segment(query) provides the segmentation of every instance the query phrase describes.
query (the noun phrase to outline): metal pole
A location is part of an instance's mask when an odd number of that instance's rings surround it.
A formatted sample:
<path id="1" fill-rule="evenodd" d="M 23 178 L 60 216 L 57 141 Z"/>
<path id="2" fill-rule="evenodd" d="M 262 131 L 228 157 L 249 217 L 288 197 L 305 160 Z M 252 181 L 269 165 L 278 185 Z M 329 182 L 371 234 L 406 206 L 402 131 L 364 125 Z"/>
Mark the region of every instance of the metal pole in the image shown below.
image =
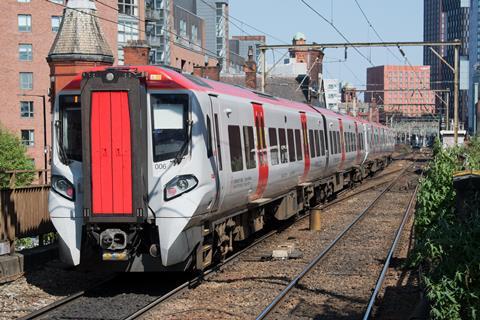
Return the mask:
<path id="1" fill-rule="evenodd" d="M 454 50 L 454 70 L 455 68 L 454 77 L 454 144 L 457 145 L 458 143 L 458 119 L 459 97 L 459 51 L 460 47 L 455 45 Z"/>
<path id="2" fill-rule="evenodd" d="M 47 172 L 48 164 L 48 158 L 47 152 L 48 152 L 47 148 L 46 119 L 46 99 L 45 95 L 42 95 L 43 105 L 43 128 L 44 156 L 44 180 L 45 184 L 48 184 L 48 176 Z"/>
<path id="3" fill-rule="evenodd" d="M 446 92 L 446 130 L 449 130 L 450 125 L 449 110 L 449 98 L 450 92 Z"/>
<path id="4" fill-rule="evenodd" d="M 261 88 L 262 93 L 265 93 L 266 79 L 266 51 L 267 50 L 263 49 L 261 51 L 262 73 L 262 77 Z"/>

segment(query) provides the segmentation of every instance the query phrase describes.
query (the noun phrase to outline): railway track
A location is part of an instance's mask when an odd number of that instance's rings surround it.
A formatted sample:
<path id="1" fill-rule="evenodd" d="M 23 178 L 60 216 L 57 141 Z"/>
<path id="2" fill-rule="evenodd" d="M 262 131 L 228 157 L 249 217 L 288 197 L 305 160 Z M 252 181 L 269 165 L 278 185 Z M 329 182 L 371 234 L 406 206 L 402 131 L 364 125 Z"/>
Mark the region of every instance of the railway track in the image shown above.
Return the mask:
<path id="1" fill-rule="evenodd" d="M 282 303 L 293 290 L 299 287 L 302 280 L 315 269 L 319 267 L 320 263 L 330 255 L 339 245 L 349 233 L 353 232 L 353 230 L 361 221 L 365 219 L 368 214 L 373 211 L 376 206 L 408 172 L 409 169 L 414 166 L 415 162 L 408 167 L 401 170 L 403 172 L 389 183 L 387 187 L 373 199 L 365 209 L 363 209 L 351 223 L 337 235 L 335 239 L 306 265 L 284 288 L 256 317 L 257 320 L 265 319 L 271 316 L 274 318 L 282 318 L 282 312 L 274 313 L 280 307 Z M 373 291 L 366 305 L 366 309 L 362 318 L 365 320 L 369 318 L 376 298 L 381 288 L 392 257 L 398 243 L 404 227 L 411 211 L 418 188 L 418 183 L 409 199 L 408 204 L 403 213 L 401 222 L 395 232 L 395 236 L 386 256 L 384 265 L 374 286 Z M 337 314 L 333 317 L 331 313 L 327 318 L 334 318 L 341 315 Z M 287 318 L 292 318 L 291 312 Z M 332 310 L 327 305 L 326 309 Z M 322 314 L 316 313 L 317 317 Z M 321 292 L 324 290 L 317 290 Z"/>
<path id="2" fill-rule="evenodd" d="M 197 285 L 206 280 L 232 263 L 240 256 L 281 231 L 283 227 L 280 225 L 279 229 L 271 230 L 262 235 L 247 246 L 228 257 L 225 261 L 209 269 L 202 274 L 192 278 L 187 278 L 183 275 L 179 275 L 175 282 L 170 273 L 167 277 L 161 276 L 157 279 L 152 279 L 150 275 L 137 275 L 149 277 L 140 282 L 137 278 L 125 279 L 133 275 L 128 274 L 112 277 L 92 288 L 69 296 L 26 316 L 20 319 L 100 319 L 137 319 L 160 304 Z M 371 181 L 381 180 L 369 186 L 359 185 L 352 189 L 348 189 L 338 194 L 336 199 L 319 207 L 325 209 L 347 199 L 357 196 L 362 193 L 377 189 L 389 182 L 387 178 L 405 169 L 399 169 L 374 176 Z M 297 216 L 295 223 L 306 218 L 308 214 Z M 132 307 L 125 307 L 126 303 L 132 305 L 132 301 L 136 301 Z M 105 306 L 109 306 L 107 310 L 98 312 L 101 308 L 105 309 Z M 161 281 L 161 285 L 155 285 Z"/>

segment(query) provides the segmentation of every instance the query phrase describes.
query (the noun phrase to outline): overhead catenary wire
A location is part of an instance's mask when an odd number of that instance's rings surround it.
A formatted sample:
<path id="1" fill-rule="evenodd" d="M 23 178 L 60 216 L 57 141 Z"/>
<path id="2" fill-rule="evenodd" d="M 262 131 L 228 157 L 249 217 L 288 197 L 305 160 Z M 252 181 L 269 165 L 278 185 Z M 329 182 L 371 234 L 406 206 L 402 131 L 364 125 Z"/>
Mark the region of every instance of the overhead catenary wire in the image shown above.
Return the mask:
<path id="1" fill-rule="evenodd" d="M 51 0 L 45 0 L 46 2 L 76 11 L 77 12 L 95 17 L 101 20 L 118 25 L 124 26 L 122 24 L 116 21 L 91 13 L 75 8 L 68 7 L 67 5 L 49 1 Z M 207 53 L 211 56 L 218 59 L 223 58 L 220 57 L 214 52 L 200 45 L 193 42 L 189 39 L 182 36 L 170 30 L 160 26 L 160 30 L 161 29 L 166 32 L 179 38 L 189 42 L 194 46 L 201 49 Z M 118 12 L 119 12 L 118 8 L 113 7 L 106 4 L 97 0 L 95 1 L 100 4 L 104 5 L 109 8 Z M 132 26 L 128 26 L 128 28 L 141 32 L 146 33 L 145 29 L 137 28 Z M 147 22 L 133 15 L 127 14 L 126 15 L 134 18 L 142 22 Z M 230 62 L 231 60 L 227 57 L 225 57 L 225 61 Z"/>
<path id="2" fill-rule="evenodd" d="M 385 42 L 371 22 L 369 18 L 367 16 L 365 12 L 359 3 L 358 0 L 354 0 L 357 6 L 361 12 L 366 21 L 369 26 L 374 32 L 377 37 L 381 42 Z M 401 59 L 397 57 L 391 49 L 390 47 L 386 47 L 389 52 L 390 52 L 392 56 L 400 62 L 401 62 Z"/>
<path id="3" fill-rule="evenodd" d="M 327 19 L 319 12 L 308 3 L 304 0 L 300 0 L 302 3 L 306 5 L 309 9 L 315 13 L 323 20 L 331 26 L 348 44 L 352 44 L 351 43 L 345 35 L 336 27 L 334 23 L 333 23 Z M 371 59 L 370 59 L 365 55 L 357 48 L 353 47 L 356 52 L 368 62 L 373 66 L 374 66 L 374 64 Z"/>

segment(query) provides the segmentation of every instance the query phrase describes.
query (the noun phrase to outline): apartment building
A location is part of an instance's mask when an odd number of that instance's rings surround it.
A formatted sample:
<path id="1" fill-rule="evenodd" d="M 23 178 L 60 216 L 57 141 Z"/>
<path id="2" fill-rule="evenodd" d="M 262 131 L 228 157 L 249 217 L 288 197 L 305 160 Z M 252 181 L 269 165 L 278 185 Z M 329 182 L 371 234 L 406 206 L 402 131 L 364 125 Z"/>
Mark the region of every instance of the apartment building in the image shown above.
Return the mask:
<path id="1" fill-rule="evenodd" d="M 0 125 L 18 136 L 27 147 L 29 157 L 34 161 L 37 168 L 44 168 L 45 159 L 49 162 L 50 138 L 50 106 L 48 92 L 50 85 L 49 75 L 50 71 L 46 58 L 60 25 L 66 2 L 62 0 L 2 0 L 0 5 L 2 12 L 9 13 L 0 15 L 0 26 L 2 30 L 0 58 L 0 81 L 2 85 L 0 96 L 2 103 L 0 107 Z M 116 48 L 117 30 L 117 24 L 108 21 L 117 21 L 117 10 L 97 5 L 97 15 L 101 18 L 100 23 L 111 48 Z M 116 9 L 117 0 L 103 0 L 102 2 Z"/>

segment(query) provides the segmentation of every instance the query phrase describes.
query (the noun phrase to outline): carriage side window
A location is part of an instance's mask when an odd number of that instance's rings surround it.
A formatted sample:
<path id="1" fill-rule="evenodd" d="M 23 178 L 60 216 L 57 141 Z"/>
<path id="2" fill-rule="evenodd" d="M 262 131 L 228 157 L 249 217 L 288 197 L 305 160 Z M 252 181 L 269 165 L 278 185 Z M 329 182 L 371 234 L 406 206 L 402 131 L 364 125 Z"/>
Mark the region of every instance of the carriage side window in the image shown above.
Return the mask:
<path id="1" fill-rule="evenodd" d="M 296 150 L 297 160 L 299 161 L 303 159 L 302 150 L 302 146 L 301 139 L 300 130 L 296 129 L 295 132 L 295 138 Z"/>
<path id="2" fill-rule="evenodd" d="M 315 151 L 315 146 L 314 131 L 310 129 L 309 132 L 309 137 L 310 151 L 310 155 L 312 158 L 317 156 L 316 152 Z"/>
<path id="3" fill-rule="evenodd" d="M 346 152 L 349 152 L 348 138 L 347 137 L 348 133 L 346 132 L 344 132 L 344 140 Z"/>
<path id="4" fill-rule="evenodd" d="M 333 154 L 337 154 L 338 153 L 337 138 L 336 132 L 332 132 L 333 140 L 333 148 L 332 152 Z"/>
<path id="5" fill-rule="evenodd" d="M 292 162 L 296 161 L 295 156 L 295 148 L 293 130 L 291 129 L 287 129 L 288 148 L 289 154 L 289 161 Z"/>
<path id="6" fill-rule="evenodd" d="M 210 117 L 208 115 L 206 116 L 207 122 L 207 157 L 209 158 L 213 156 L 212 141 L 212 129 Z"/>
<path id="7" fill-rule="evenodd" d="M 338 131 L 334 132 L 336 133 L 337 149 L 337 153 L 341 153 L 342 151 L 340 143 L 340 135 Z"/>
<path id="8" fill-rule="evenodd" d="M 326 151 L 325 146 L 325 141 L 324 132 L 323 130 L 319 130 L 319 137 L 320 147 L 320 151 L 322 156 L 325 156 Z"/>
<path id="9" fill-rule="evenodd" d="M 60 120 L 60 125 L 56 127 L 59 143 L 59 153 L 62 153 L 62 157 L 68 160 L 82 161 L 82 137 L 81 114 L 81 110 L 80 97 L 76 95 L 61 95 L 59 101 L 60 112 L 59 116 Z"/>
<path id="10" fill-rule="evenodd" d="M 321 156 L 322 154 L 321 155 L 320 143 L 319 130 L 315 130 L 314 133 L 315 144 L 316 154 L 317 156 Z"/>
<path id="11" fill-rule="evenodd" d="M 219 169 L 222 170 L 223 170 L 222 158 L 221 147 L 219 129 L 218 118 L 218 114 L 216 113 L 214 114 L 215 130 L 217 145 L 217 149 L 219 165 Z"/>
<path id="12" fill-rule="evenodd" d="M 276 165 L 279 164 L 279 151 L 278 146 L 277 133 L 275 128 L 269 128 L 269 139 L 270 149 L 271 161 L 272 165 Z"/>
<path id="13" fill-rule="evenodd" d="M 245 155 L 246 161 L 246 167 L 247 169 L 251 169 L 256 167 L 256 162 L 255 158 L 256 154 L 255 146 L 254 142 L 253 129 L 251 126 L 243 126 L 244 144 Z"/>
<path id="14" fill-rule="evenodd" d="M 234 172 L 243 170 L 243 163 L 242 148 L 241 143 L 240 130 L 239 126 L 229 125 L 228 128 L 229 143 L 230 151 L 231 168 L 233 173 Z"/>
<path id="15" fill-rule="evenodd" d="M 280 159 L 282 163 L 286 163 L 288 162 L 287 153 L 287 145 L 285 133 L 285 129 L 281 128 L 279 130 L 280 154 Z"/>
<path id="16" fill-rule="evenodd" d="M 185 94 L 151 94 L 151 103 L 153 127 L 152 133 L 153 153 L 154 162 L 158 162 L 174 158 L 184 147 L 184 145 L 187 141 L 188 108 L 189 102 L 189 96 Z"/>
<path id="17" fill-rule="evenodd" d="M 330 147 L 330 154 L 334 154 L 335 152 L 335 150 L 333 142 L 333 132 L 331 131 L 329 131 Z"/>

